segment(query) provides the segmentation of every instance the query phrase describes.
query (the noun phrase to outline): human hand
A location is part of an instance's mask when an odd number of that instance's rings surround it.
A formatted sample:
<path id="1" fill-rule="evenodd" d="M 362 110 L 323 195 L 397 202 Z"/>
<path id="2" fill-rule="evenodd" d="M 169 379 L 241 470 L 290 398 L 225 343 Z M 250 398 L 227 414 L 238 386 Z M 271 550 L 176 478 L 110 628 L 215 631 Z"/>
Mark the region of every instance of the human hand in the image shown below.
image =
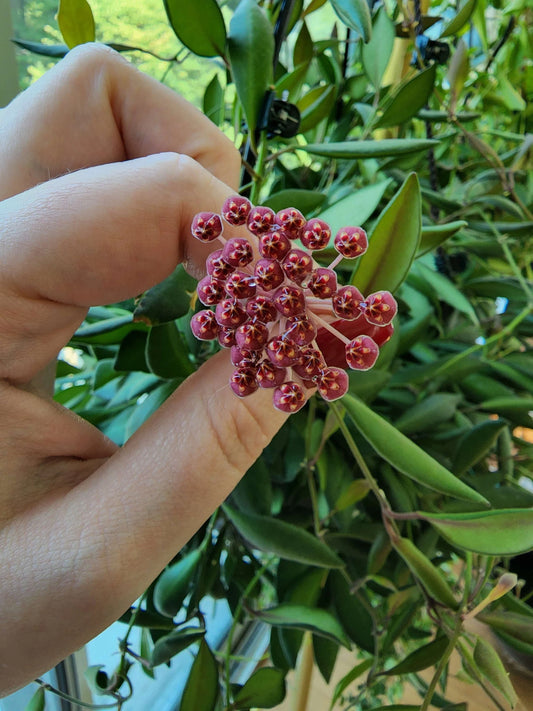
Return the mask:
<path id="1" fill-rule="evenodd" d="M 124 300 L 165 278 L 180 260 L 199 275 L 206 249 L 190 236 L 190 223 L 196 211 L 217 209 L 236 188 L 240 157 L 226 138 L 202 115 L 173 92 L 140 73 L 107 48 L 85 46 L 71 52 L 66 59 L 0 113 L 0 306 L 0 606 L 3 621 L 0 639 L 0 696 L 23 685 L 90 639 L 125 611 L 233 488 L 287 417 L 273 408 L 271 392 L 261 391 L 241 401 L 226 387 L 231 369 L 226 352 L 213 357 L 183 384 L 163 407 L 120 449 L 89 424 L 53 402 L 51 392 L 56 355 L 82 321 L 89 306 Z"/>

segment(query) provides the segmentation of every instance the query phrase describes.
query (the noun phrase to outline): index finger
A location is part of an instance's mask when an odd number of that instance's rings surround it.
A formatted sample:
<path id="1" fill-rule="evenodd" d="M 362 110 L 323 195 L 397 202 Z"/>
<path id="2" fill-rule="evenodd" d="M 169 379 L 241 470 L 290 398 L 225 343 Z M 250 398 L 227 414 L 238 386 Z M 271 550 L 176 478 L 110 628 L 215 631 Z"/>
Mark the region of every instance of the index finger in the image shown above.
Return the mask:
<path id="1" fill-rule="evenodd" d="M 76 48 L 37 82 L 13 101 L 1 114 L 0 129 L 0 199 L 16 194 L 46 180 L 86 167 L 127 160 L 163 152 L 181 153 L 192 157 L 221 181 L 235 188 L 238 184 L 240 158 L 233 145 L 216 126 L 197 109 L 172 90 L 140 72 L 114 51 L 104 46 L 88 44 Z"/>

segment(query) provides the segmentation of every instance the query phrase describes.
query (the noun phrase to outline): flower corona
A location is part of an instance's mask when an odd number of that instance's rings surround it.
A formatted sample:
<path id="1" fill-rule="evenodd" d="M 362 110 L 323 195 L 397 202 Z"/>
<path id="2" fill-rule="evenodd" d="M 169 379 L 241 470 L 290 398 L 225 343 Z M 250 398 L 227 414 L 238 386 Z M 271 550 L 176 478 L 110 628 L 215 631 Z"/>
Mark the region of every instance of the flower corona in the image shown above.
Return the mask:
<path id="1" fill-rule="evenodd" d="M 292 413 L 300 410 L 314 389 L 327 401 L 337 400 L 347 392 L 349 384 L 346 368 L 365 371 L 375 364 L 379 354 L 379 347 L 389 340 L 393 330 L 392 321 L 397 311 L 396 301 L 388 291 L 381 291 L 365 296 L 353 285 L 339 286 L 334 269 L 341 260 L 358 258 L 366 251 L 368 244 L 366 233 L 361 227 L 343 227 L 333 239 L 329 225 L 317 218 L 308 221 L 296 208 L 288 207 L 276 213 L 268 207 L 252 205 L 247 198 L 237 195 L 228 198 L 222 206 L 221 214 L 202 212 L 195 216 L 191 227 L 192 235 L 203 243 L 219 241 L 223 247 L 209 254 L 206 263 L 207 276 L 200 280 L 197 289 L 199 301 L 208 308 L 196 312 L 191 321 L 192 333 L 201 340 L 216 340 L 222 348 L 231 348 L 231 361 L 236 367 L 230 379 L 230 387 L 237 396 L 244 397 L 261 388 L 273 389 L 273 405 L 281 411 Z M 332 245 L 338 255 L 327 268 L 318 264 L 311 253 Z M 223 237 L 224 223 L 231 225 L 234 232 L 246 231 L 246 236 Z"/>

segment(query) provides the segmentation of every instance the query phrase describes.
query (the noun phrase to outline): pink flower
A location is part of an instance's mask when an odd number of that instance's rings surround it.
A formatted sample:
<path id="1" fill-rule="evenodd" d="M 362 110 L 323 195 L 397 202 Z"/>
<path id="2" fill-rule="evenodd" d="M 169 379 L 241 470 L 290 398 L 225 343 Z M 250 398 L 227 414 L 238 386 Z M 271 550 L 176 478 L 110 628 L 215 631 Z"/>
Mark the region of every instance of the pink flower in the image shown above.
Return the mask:
<path id="1" fill-rule="evenodd" d="M 296 412 L 304 405 L 310 390 L 316 390 L 326 401 L 343 397 L 348 388 L 347 368 L 365 371 L 373 366 L 379 354 L 379 347 L 389 340 L 393 331 L 392 321 L 397 311 L 396 301 L 388 291 L 381 291 L 365 296 L 353 285 L 339 286 L 334 268 L 344 258 L 353 259 L 364 253 L 368 244 L 366 233 L 359 227 L 343 227 L 334 238 L 333 245 L 339 254 L 328 267 L 319 266 L 313 258 L 312 250 L 326 248 L 331 238 L 331 228 L 319 218 L 307 221 L 296 208 L 287 208 L 276 213 L 264 206 L 253 207 L 243 196 L 231 196 L 222 207 L 222 217 L 213 213 L 200 213 L 192 220 L 192 234 L 202 242 L 220 240 L 222 248 L 211 254 L 206 263 L 207 276 L 198 283 L 199 301 L 210 307 L 195 314 L 191 322 L 193 334 L 203 340 L 217 340 L 221 346 L 232 349 L 232 361 L 236 368 L 230 380 L 230 388 L 241 398 L 260 388 L 273 388 L 273 406 L 285 412 Z M 223 237 L 223 221 L 247 231 L 247 237 L 237 237 L 227 240 Z M 302 247 L 293 244 L 298 239 Z"/>

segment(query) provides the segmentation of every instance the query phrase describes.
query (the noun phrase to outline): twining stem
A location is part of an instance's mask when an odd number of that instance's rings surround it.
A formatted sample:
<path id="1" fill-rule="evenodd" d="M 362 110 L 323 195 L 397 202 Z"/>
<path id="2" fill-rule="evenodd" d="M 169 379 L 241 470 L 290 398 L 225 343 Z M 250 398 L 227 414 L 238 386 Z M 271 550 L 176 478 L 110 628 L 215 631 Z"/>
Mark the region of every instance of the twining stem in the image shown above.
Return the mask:
<path id="1" fill-rule="evenodd" d="M 253 182 L 250 194 L 250 200 L 254 205 L 258 204 L 260 194 L 264 181 L 264 168 L 266 159 L 268 152 L 268 145 L 265 132 L 262 132 L 259 142 L 259 147 L 256 164 L 254 170 Z"/>
<path id="2" fill-rule="evenodd" d="M 83 708 L 94 709 L 108 709 L 119 708 L 119 704 L 121 705 L 126 699 L 122 698 L 111 704 L 94 704 L 85 702 L 57 689 L 48 683 L 39 678 L 38 678 L 33 681 L 41 686 L 44 690 L 52 693 L 60 698 L 70 702 L 76 706 L 79 706 Z"/>

